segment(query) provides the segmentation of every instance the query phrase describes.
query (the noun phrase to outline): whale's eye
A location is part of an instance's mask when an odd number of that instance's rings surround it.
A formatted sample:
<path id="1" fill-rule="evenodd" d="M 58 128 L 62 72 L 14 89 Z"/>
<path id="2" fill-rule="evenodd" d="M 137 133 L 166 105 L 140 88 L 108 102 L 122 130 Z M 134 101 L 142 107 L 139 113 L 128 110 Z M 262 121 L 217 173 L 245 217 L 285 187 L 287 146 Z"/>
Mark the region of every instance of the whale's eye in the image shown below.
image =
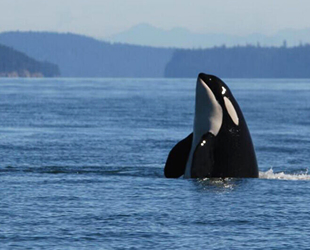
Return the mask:
<path id="1" fill-rule="evenodd" d="M 224 95 L 226 92 L 226 88 L 222 86 L 222 90 L 221 94 Z"/>

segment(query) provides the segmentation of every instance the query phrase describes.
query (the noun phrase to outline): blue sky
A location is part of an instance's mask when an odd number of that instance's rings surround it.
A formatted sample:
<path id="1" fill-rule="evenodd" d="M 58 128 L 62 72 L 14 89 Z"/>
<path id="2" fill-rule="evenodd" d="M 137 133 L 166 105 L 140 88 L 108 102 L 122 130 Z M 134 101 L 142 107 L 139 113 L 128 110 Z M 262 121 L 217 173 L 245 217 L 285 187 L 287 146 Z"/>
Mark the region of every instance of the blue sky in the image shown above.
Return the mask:
<path id="1" fill-rule="evenodd" d="M 70 32 L 89 35 L 95 37 L 106 37 L 125 30 L 140 23 L 147 23 L 159 28 L 168 30 L 175 27 L 183 27 L 198 33 L 222 33 L 238 35 L 244 35 L 254 33 L 272 34 L 285 28 L 301 29 L 310 27 L 310 0 L 304 0 L 190 0 L 155 0 L 115 0 L 111 1 L 101 0 L 0 0 L 0 32 L 12 30 L 22 30 Z"/>

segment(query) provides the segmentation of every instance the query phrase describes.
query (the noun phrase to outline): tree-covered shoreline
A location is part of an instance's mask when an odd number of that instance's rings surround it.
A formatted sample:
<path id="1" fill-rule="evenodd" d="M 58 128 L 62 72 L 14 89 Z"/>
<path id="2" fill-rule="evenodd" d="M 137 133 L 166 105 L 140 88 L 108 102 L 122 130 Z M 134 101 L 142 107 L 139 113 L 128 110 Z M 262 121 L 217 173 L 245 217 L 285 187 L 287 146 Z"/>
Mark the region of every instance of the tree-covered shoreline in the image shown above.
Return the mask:
<path id="1" fill-rule="evenodd" d="M 173 55 L 165 70 L 165 77 L 195 77 L 199 71 L 205 72 L 227 78 L 310 78 L 310 44 L 302 45 L 295 47 L 286 47 L 285 42 L 283 47 L 265 47 L 249 45 L 247 46 L 237 46 L 229 48 L 224 46 L 207 49 L 183 50 L 176 50 Z"/>
<path id="2" fill-rule="evenodd" d="M 54 64 L 46 62 L 40 62 L 12 48 L 0 44 L 0 77 L 52 77 L 59 76 L 60 72 L 58 66 Z"/>
<path id="3" fill-rule="evenodd" d="M 30 76 L 40 76 L 40 72 L 45 76 L 78 77 L 105 77 L 138 78 L 161 78 L 165 77 L 182 78 L 195 78 L 200 71 L 226 78 L 310 78 L 310 45 L 306 44 L 293 47 L 287 47 L 285 41 L 281 47 L 265 47 L 258 45 L 252 45 L 229 47 L 224 46 L 202 49 L 159 48 L 126 44 L 112 43 L 98 40 L 87 36 L 69 33 L 37 32 L 5 32 L 0 34 L 0 43 L 22 53 L 14 56 L 0 57 L 0 74 Z M 15 57 L 21 59 L 18 64 L 12 62 Z"/>

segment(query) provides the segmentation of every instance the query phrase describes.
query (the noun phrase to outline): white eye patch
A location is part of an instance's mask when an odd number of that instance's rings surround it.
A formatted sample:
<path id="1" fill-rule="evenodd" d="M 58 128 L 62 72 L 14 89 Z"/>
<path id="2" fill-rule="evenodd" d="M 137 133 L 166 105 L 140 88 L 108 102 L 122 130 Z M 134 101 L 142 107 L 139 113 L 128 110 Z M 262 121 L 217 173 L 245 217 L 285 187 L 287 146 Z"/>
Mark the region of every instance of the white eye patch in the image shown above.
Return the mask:
<path id="1" fill-rule="evenodd" d="M 232 120 L 236 125 L 239 125 L 239 119 L 234 107 L 230 100 L 226 97 L 224 97 L 224 101 L 226 109 L 227 109 L 228 113 Z"/>

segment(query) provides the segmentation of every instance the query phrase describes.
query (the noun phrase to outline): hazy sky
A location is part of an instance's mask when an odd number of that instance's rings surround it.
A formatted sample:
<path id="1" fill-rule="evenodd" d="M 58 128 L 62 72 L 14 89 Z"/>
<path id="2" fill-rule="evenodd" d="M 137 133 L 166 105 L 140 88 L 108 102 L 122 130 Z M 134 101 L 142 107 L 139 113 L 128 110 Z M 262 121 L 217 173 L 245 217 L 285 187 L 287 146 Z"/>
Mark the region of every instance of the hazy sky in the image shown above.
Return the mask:
<path id="1" fill-rule="evenodd" d="M 272 34 L 279 30 L 287 28 L 301 29 L 310 27 L 310 0 L 185 0 L 80 0 L 0 0 L 0 32 L 12 30 L 43 30 L 84 34 L 96 37 L 105 37 L 125 30 L 139 23 L 148 23 L 156 27 L 167 29 L 175 27 L 184 27 L 194 32 L 205 33 L 211 32 L 243 35 L 257 32 L 267 34 Z"/>

